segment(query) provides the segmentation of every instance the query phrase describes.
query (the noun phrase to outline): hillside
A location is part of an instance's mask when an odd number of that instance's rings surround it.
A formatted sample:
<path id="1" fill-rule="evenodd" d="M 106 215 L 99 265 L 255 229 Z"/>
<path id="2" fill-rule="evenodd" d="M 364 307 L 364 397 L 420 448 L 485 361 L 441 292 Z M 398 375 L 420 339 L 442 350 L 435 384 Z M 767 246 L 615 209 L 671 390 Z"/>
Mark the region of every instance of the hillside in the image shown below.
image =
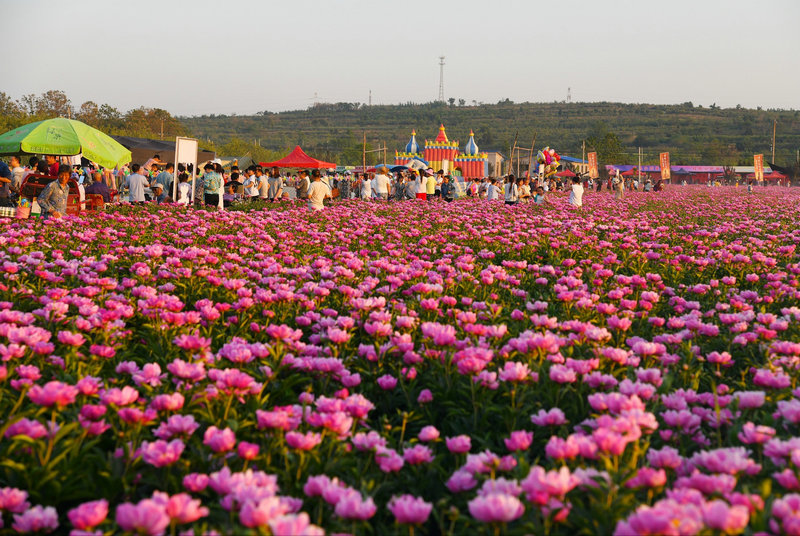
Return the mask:
<path id="1" fill-rule="evenodd" d="M 222 144 L 237 138 L 249 141 L 258 140 L 260 146 L 271 151 L 282 151 L 299 144 L 316 157 L 346 164 L 360 164 L 362 137 L 365 131 L 369 145 L 374 148 L 386 141 L 390 157 L 405 146 L 412 129 L 416 129 L 418 142 L 435 137 L 440 123 L 444 123 L 449 137 L 465 144 L 471 128 L 481 150 L 498 150 L 507 155 L 516 134 L 520 146 L 529 147 L 535 133 L 537 147 L 548 145 L 566 154 L 580 157 L 582 140 L 588 140 L 587 151 L 594 143 L 600 150 L 602 159 L 619 163 L 635 163 L 639 146 L 644 152 L 646 163 L 657 163 L 659 151 L 671 151 L 673 164 L 751 165 L 753 153 L 765 153 L 765 160 L 770 160 L 773 120 L 778 119 L 776 160 L 780 164 L 793 164 L 800 144 L 800 110 L 760 110 L 694 106 L 690 103 L 679 105 L 622 104 L 618 103 L 514 103 L 507 100 L 493 105 L 462 106 L 439 103 L 369 106 L 347 103 L 317 105 L 304 110 L 277 113 L 263 112 L 254 116 L 227 116 L 215 115 L 180 118 L 184 125 L 199 138 Z M 609 133 L 617 137 L 622 147 L 608 148 L 601 140 L 609 141 Z"/>

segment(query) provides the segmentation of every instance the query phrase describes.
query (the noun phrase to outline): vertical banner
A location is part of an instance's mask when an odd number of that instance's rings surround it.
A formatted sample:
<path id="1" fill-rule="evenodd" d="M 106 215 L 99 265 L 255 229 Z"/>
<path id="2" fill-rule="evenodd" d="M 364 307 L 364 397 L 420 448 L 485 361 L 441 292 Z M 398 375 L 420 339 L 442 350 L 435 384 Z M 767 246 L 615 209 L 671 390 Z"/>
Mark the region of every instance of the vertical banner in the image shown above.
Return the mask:
<path id="1" fill-rule="evenodd" d="M 594 179 L 599 177 L 598 169 L 597 156 L 597 152 L 589 152 L 587 156 L 588 156 L 589 169 L 590 177 Z"/>
<path id="2" fill-rule="evenodd" d="M 671 178 L 670 160 L 669 156 L 669 152 L 660 153 L 660 162 L 661 178 L 664 180 L 670 180 Z"/>
<path id="3" fill-rule="evenodd" d="M 763 182 L 764 177 L 763 154 L 755 154 L 754 157 L 754 162 L 755 180 L 759 182 Z"/>

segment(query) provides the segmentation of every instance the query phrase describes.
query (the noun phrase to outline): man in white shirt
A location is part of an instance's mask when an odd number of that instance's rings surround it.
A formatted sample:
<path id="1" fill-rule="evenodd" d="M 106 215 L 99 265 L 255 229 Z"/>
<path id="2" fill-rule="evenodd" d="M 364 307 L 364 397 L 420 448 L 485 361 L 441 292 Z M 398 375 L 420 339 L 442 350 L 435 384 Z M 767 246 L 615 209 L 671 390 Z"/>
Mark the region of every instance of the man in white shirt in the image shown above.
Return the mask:
<path id="1" fill-rule="evenodd" d="M 137 164 L 131 164 L 131 173 L 128 177 L 129 201 L 132 203 L 141 203 L 145 202 L 145 190 L 149 185 L 147 179 L 139 173 L 140 166 Z"/>
<path id="2" fill-rule="evenodd" d="M 252 197 L 256 197 L 259 195 L 258 182 L 258 177 L 256 177 L 256 170 L 255 166 L 251 166 L 245 171 L 244 190 L 246 196 Z"/>
<path id="3" fill-rule="evenodd" d="M 496 178 L 489 178 L 489 185 L 487 189 L 487 200 L 491 201 L 493 200 L 497 200 L 499 194 L 498 189 L 496 185 Z"/>
<path id="4" fill-rule="evenodd" d="M 320 180 L 320 171 L 316 169 L 312 171 L 312 183 L 308 190 L 308 208 L 314 211 L 320 211 L 324 209 L 324 199 L 330 197 L 331 193 L 329 186 Z"/>
<path id="5" fill-rule="evenodd" d="M 569 203 L 577 207 L 582 207 L 582 198 L 584 190 L 579 177 L 572 177 L 572 190 L 569 197 Z"/>
<path id="6" fill-rule="evenodd" d="M 11 156 L 10 158 L 9 167 L 11 171 L 12 175 L 10 186 L 10 191 L 15 193 L 19 192 L 25 172 L 25 169 L 21 165 L 20 160 L 18 156 Z"/>
<path id="7" fill-rule="evenodd" d="M 387 175 L 388 171 L 386 167 L 380 167 L 374 179 L 374 193 L 376 198 L 387 200 L 390 187 L 390 180 Z"/>

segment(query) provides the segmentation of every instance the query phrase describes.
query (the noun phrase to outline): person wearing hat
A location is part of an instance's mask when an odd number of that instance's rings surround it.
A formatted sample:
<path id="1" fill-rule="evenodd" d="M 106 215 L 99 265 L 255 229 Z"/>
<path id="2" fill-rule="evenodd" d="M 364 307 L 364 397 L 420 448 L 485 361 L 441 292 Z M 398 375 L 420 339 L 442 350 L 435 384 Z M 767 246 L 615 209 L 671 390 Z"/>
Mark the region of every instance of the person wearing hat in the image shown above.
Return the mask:
<path id="1" fill-rule="evenodd" d="M 41 210 L 41 215 L 42 219 L 59 218 L 66 214 L 67 202 L 69 193 L 68 182 L 70 179 L 72 171 L 69 165 L 61 165 L 58 170 L 57 179 L 49 183 L 38 196 L 37 200 Z"/>
<path id="2" fill-rule="evenodd" d="M 154 183 L 151 187 L 153 194 L 153 201 L 157 204 L 161 204 L 165 199 L 167 195 L 164 191 L 163 186 L 159 183 Z"/>

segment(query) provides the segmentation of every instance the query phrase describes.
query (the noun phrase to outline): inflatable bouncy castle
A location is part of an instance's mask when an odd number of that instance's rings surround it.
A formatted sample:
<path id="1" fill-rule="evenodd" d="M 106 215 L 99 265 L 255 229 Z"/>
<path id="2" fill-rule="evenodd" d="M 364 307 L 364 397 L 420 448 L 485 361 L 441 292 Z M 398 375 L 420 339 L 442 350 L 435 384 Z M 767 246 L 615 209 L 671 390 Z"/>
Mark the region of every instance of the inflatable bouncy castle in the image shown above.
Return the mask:
<path id="1" fill-rule="evenodd" d="M 470 138 L 464 149 L 463 153 L 459 152 L 458 141 L 450 141 L 447 137 L 444 125 L 440 125 L 438 136 L 433 140 L 426 140 L 424 148 L 420 147 L 416 140 L 416 132 L 412 130 L 412 137 L 402 152 L 396 152 L 395 159 L 395 165 L 406 165 L 415 158 L 424 160 L 433 169 L 437 171 L 443 169 L 452 174 L 456 169 L 460 169 L 463 178 L 479 178 L 488 176 L 488 158 L 486 153 L 480 153 L 474 139 L 474 133 L 470 131 Z"/>

